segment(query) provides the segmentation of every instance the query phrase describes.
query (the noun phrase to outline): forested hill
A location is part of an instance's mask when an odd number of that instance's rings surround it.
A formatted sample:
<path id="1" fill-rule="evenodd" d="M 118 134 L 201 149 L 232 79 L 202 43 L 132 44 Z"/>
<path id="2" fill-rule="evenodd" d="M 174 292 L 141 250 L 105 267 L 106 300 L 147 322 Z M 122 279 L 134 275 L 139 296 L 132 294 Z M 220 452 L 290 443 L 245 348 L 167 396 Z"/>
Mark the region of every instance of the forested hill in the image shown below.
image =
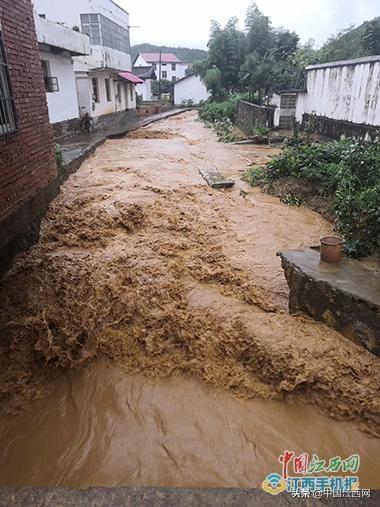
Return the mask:
<path id="1" fill-rule="evenodd" d="M 132 61 L 134 61 L 138 53 L 160 52 L 159 51 L 161 48 L 163 53 L 173 53 L 177 56 L 179 60 L 186 62 L 191 63 L 197 60 L 203 60 L 207 58 L 207 51 L 182 47 L 177 47 L 159 46 L 147 43 L 139 44 L 131 47 Z"/>
<path id="2" fill-rule="evenodd" d="M 380 54 L 380 16 L 371 20 L 365 22 L 358 27 L 345 29 L 335 36 L 329 38 L 316 55 L 319 62 L 325 62 L 350 59 Z"/>

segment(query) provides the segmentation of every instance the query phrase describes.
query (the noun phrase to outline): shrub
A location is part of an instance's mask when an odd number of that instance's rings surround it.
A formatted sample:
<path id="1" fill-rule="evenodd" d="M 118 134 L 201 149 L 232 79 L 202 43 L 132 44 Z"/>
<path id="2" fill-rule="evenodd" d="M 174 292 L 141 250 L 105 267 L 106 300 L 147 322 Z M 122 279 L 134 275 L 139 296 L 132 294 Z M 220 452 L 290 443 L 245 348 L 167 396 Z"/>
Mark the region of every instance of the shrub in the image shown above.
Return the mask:
<path id="1" fill-rule="evenodd" d="M 272 182 L 283 177 L 291 177 L 310 182 L 317 183 L 329 193 L 334 195 L 334 207 L 337 229 L 342 234 L 346 241 L 346 252 L 353 257 L 360 257 L 378 252 L 380 245 L 380 145 L 375 143 L 345 139 L 324 144 L 301 143 L 284 149 L 282 153 L 271 160 L 267 165 L 263 175 L 257 168 L 250 169 L 251 175 L 247 177 L 251 184 L 256 184 L 261 181 Z"/>
<path id="2" fill-rule="evenodd" d="M 257 186 L 259 185 L 267 182 L 266 175 L 267 177 L 267 173 L 266 169 L 258 166 L 253 165 L 247 170 L 245 174 L 245 178 L 249 183 L 252 186 Z"/>
<path id="3" fill-rule="evenodd" d="M 216 121 L 222 121 L 227 118 L 233 123 L 235 119 L 237 114 L 237 105 L 238 101 L 242 99 L 242 95 L 233 95 L 224 101 L 220 102 L 208 102 L 204 103 L 200 109 L 199 114 L 201 120 L 207 123 L 213 123 Z"/>

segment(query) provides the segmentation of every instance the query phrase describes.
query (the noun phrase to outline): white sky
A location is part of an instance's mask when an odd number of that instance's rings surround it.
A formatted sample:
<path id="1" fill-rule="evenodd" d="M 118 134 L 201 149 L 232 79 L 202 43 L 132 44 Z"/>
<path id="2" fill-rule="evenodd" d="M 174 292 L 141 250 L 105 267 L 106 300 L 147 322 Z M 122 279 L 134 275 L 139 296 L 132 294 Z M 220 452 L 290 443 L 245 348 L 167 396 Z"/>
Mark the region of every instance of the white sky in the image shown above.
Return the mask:
<path id="1" fill-rule="evenodd" d="M 130 13 L 130 24 L 141 26 L 131 29 L 131 43 L 136 44 L 144 42 L 161 45 L 182 46 L 205 49 L 207 45 L 210 22 L 213 18 L 224 24 L 231 16 L 237 16 L 240 20 L 242 28 L 246 10 L 251 0 L 135 0 L 114 0 Z M 304 42 L 312 37 L 319 46 L 328 36 L 353 23 L 357 26 L 364 21 L 380 15 L 380 0 L 257 0 L 257 4 L 262 12 L 271 18 L 273 26 L 281 26 L 296 31 Z"/>

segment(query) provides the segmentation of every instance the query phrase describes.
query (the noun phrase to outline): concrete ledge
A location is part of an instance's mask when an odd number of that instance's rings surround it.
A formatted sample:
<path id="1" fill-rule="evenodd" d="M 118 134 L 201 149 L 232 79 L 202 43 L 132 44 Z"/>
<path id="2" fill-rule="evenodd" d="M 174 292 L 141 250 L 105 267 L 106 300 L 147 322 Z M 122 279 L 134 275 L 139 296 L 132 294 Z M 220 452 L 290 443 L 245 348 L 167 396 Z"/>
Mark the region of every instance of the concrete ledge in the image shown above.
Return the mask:
<path id="1" fill-rule="evenodd" d="M 41 221 L 47 210 L 50 203 L 59 193 L 59 183 L 58 179 L 54 179 L 46 186 L 41 189 L 27 200 L 12 213 L 3 219 L 0 223 L 0 277 L 9 268 L 15 255 L 20 252 L 26 250 L 39 240 L 39 229 Z"/>
<path id="2" fill-rule="evenodd" d="M 112 507 L 116 506 L 131 507 L 248 507 L 256 506 L 261 507 L 305 505 L 309 506 L 333 505 L 338 507 L 355 506 L 378 506 L 380 501 L 380 491 L 371 491 L 371 498 L 340 498 L 304 499 L 292 498 L 290 494 L 284 493 L 276 496 L 272 496 L 258 489 L 219 489 L 141 488 L 92 488 L 87 490 L 51 488 L 45 489 L 21 488 L 0 488 L 0 505 L 16 507 L 52 507 Z"/>
<path id="3" fill-rule="evenodd" d="M 291 313 L 301 311 L 319 320 L 340 331 L 346 336 L 380 357 L 380 266 L 376 269 L 355 260 L 344 258 L 337 264 L 329 264 L 320 261 L 320 254 L 318 250 L 312 249 L 305 250 L 292 250 L 279 252 L 287 281 L 290 289 L 289 308 Z"/>

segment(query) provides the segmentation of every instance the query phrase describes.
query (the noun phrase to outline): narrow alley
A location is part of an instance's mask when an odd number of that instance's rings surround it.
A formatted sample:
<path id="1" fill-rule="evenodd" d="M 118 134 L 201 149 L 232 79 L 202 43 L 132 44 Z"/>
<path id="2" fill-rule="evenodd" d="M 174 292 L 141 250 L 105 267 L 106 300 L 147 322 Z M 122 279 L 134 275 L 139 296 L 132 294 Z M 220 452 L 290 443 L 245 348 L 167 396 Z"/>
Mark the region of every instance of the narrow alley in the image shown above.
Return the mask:
<path id="1" fill-rule="evenodd" d="M 107 140 L 64 185 L 42 222 L 40 242 L 19 257 L 0 284 L 0 333 L 6 336 L 0 356 L 0 437 L 5 444 L 0 451 L 0 485 L 63 486 L 77 487 L 122 485 L 210 487 L 257 487 L 286 447 L 328 455 L 361 453 L 361 487 L 380 488 L 380 400 L 380 364 L 377 358 L 332 329 L 305 316 L 288 314 L 288 288 L 277 252 L 286 248 L 302 248 L 318 244 L 321 236 L 331 231 L 331 224 L 309 209 L 287 206 L 240 180 L 249 163 L 264 164 L 278 149 L 266 146 L 219 144 L 213 131 L 204 127 L 193 111 L 136 130 L 123 139 Z M 216 168 L 237 182 L 233 190 L 211 191 L 199 173 L 199 169 Z M 247 191 L 245 200 L 239 190 Z"/>

